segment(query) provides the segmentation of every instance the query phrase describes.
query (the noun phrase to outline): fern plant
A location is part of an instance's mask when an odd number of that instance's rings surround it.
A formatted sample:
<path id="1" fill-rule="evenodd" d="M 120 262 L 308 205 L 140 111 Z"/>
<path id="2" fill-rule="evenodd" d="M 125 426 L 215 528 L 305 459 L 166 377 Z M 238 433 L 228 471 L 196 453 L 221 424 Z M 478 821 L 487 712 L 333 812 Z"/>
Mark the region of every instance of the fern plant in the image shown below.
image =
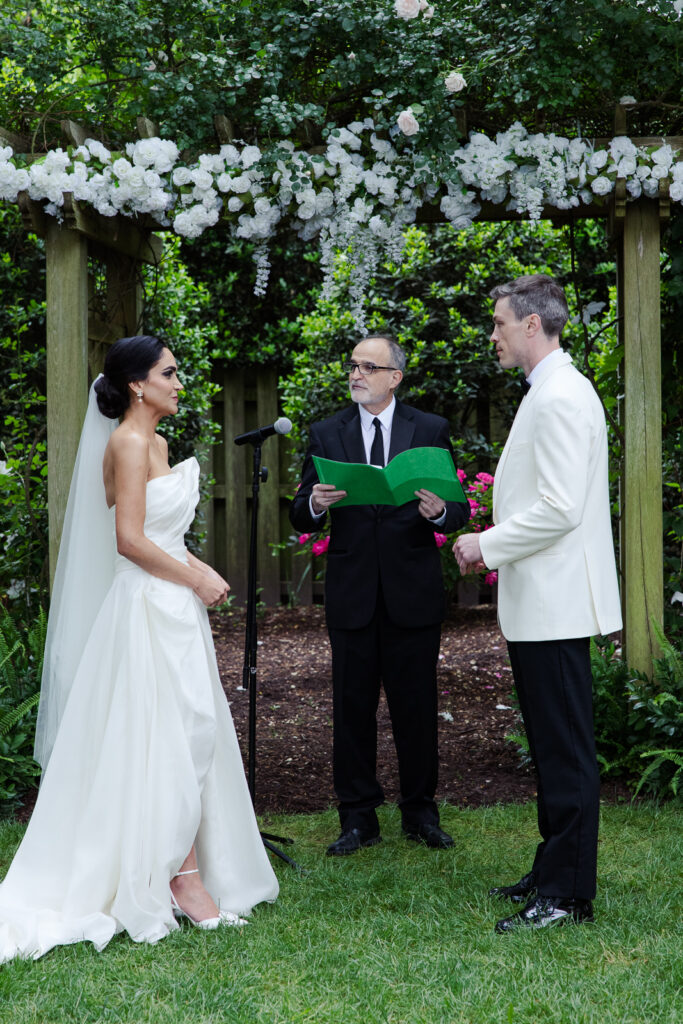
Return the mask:
<path id="1" fill-rule="evenodd" d="M 47 618 L 42 608 L 35 622 L 23 632 L 6 609 L 0 613 L 0 814 L 6 815 L 15 809 L 27 789 L 34 785 L 40 770 L 32 756 L 35 733 L 35 723 L 47 623 Z"/>

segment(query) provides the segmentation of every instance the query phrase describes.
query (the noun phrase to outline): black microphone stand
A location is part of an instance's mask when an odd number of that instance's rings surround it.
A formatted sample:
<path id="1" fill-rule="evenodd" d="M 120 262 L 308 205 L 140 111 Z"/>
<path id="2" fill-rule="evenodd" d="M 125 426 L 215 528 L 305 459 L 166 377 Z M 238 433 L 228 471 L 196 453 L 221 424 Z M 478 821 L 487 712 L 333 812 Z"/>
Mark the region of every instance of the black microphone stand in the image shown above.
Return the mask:
<path id="1" fill-rule="evenodd" d="M 261 466 L 261 441 L 254 443 L 253 454 L 252 496 L 246 623 L 245 650 L 242 685 L 249 693 L 248 738 L 248 786 L 254 808 L 255 804 L 256 732 L 256 686 L 257 630 L 256 610 L 257 596 L 257 527 L 259 503 L 259 489 L 261 481 L 267 482 L 268 469 Z M 260 832 L 265 846 L 269 851 L 303 874 L 305 870 L 274 844 L 293 845 L 293 839 Z"/>

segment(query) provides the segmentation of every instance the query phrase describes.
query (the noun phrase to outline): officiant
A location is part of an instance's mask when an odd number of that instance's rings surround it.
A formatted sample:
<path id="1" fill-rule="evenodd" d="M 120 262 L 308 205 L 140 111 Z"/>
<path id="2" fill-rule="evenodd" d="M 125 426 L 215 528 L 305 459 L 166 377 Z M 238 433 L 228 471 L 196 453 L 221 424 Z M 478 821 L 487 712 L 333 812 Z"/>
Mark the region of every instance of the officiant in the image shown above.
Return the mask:
<path id="1" fill-rule="evenodd" d="M 394 339 L 384 335 L 367 337 L 357 344 L 347 365 L 352 405 L 327 420 L 312 424 L 301 484 L 290 508 L 290 521 L 299 532 L 311 532 L 330 527 L 325 586 L 325 608 L 332 653 L 333 697 L 333 771 L 341 828 L 340 837 L 327 848 L 328 855 L 347 855 L 382 841 L 376 810 L 385 798 L 377 776 L 377 713 L 380 685 L 384 685 L 398 758 L 402 828 L 407 838 L 437 849 L 452 847 L 453 839 L 441 829 L 435 797 L 438 773 L 436 672 L 445 605 L 440 556 L 433 534 L 454 532 L 467 522 L 470 512 L 467 501 L 446 501 L 426 488 L 415 491 L 415 499 L 401 506 L 365 505 L 334 507 L 347 494 L 332 483 L 319 483 L 313 455 L 337 461 L 385 466 L 395 455 L 414 447 L 440 447 L 453 454 L 446 419 L 403 404 L 394 396 L 405 371 L 405 354 Z"/>

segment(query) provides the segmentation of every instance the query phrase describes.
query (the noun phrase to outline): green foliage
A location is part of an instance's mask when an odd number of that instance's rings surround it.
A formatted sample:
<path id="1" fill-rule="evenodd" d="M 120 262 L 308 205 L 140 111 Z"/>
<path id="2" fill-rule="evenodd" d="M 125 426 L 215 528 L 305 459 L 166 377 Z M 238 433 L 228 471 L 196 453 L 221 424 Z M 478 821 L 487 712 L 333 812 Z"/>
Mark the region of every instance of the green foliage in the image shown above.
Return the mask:
<path id="1" fill-rule="evenodd" d="M 0 610 L 0 813 L 8 813 L 15 809 L 26 789 L 35 784 L 40 769 L 32 757 L 35 728 L 36 709 L 38 702 L 47 619 L 41 607 L 34 623 L 26 629 L 20 627 L 6 610 Z"/>
<path id="2" fill-rule="evenodd" d="M 683 594 L 683 333 L 680 326 L 683 321 L 683 212 L 675 212 L 663 237 L 662 284 L 662 351 L 663 473 L 664 486 L 663 499 L 665 608 L 665 631 L 671 639 L 683 645 L 683 605 L 672 598 L 675 593 Z"/>
<path id="3" fill-rule="evenodd" d="M 594 704 L 596 739 L 599 760 L 604 774 L 615 773 L 626 774 L 637 793 L 642 791 L 655 796 L 677 795 L 682 774 L 680 762 L 683 757 L 683 658 L 680 651 L 655 626 L 662 655 L 654 661 L 652 677 L 648 677 L 628 667 L 619 657 L 614 643 L 606 641 L 591 644 L 591 660 L 594 682 Z"/>
<path id="4" fill-rule="evenodd" d="M 18 0 L 7 0 L 0 15 L 1 70 L 0 123 L 49 143 L 59 135 L 59 120 L 67 116 L 87 123 L 102 137 L 118 143 L 131 137 L 137 115 L 145 115 L 160 124 L 161 133 L 191 147 L 213 138 L 213 114 L 225 113 L 233 120 L 236 136 L 251 141 L 285 137 L 315 146 L 332 128 L 371 116 L 381 129 L 394 129 L 397 112 L 412 104 L 424 126 L 418 144 L 430 157 L 445 157 L 464 133 L 455 115 L 466 103 L 470 127 L 483 128 L 522 120 L 531 127 L 580 127 L 586 135 L 611 132 L 614 106 L 625 93 L 640 101 L 630 112 L 635 134 L 676 134 L 681 112 L 677 73 L 682 44 L 679 20 L 671 2 L 630 0 L 517 0 L 503 4 L 490 0 L 465 0 L 436 6 L 435 17 L 405 21 L 396 16 L 392 0 L 329 0 L 324 4 L 301 0 L 220 3 L 216 0 L 78 0 L 68 5 L 39 0 L 28 8 Z M 451 68 L 466 74 L 468 91 L 447 95 L 442 82 Z"/>
<path id="5" fill-rule="evenodd" d="M 180 258 L 180 242 L 171 235 L 167 235 L 164 260 L 158 269 L 145 268 L 143 277 L 146 292 L 145 313 L 145 329 L 163 339 L 175 356 L 183 386 L 177 416 L 162 421 L 161 430 L 168 439 L 171 463 L 199 453 L 215 439 L 217 428 L 211 418 L 212 400 L 218 389 L 211 381 L 212 365 L 210 354 L 216 343 L 216 327 L 208 314 L 213 299 L 206 285 L 193 279 Z"/>
<path id="6" fill-rule="evenodd" d="M 22 608 L 27 620 L 35 616 L 47 578 L 46 543 L 47 528 L 46 483 L 47 462 L 45 415 L 45 268 L 42 242 L 24 232 L 17 208 L 0 208 L 0 236 L 3 242 L 0 257 L 0 362 L 0 545 L 4 553 L 0 566 L 0 599 L 9 599 Z"/>
<path id="7" fill-rule="evenodd" d="M 492 302 L 487 296 L 493 285 L 529 272 L 547 272 L 568 282 L 572 272 L 564 233 L 542 224 L 474 224 L 468 231 L 458 231 L 448 224 L 430 230 L 413 226 L 405 231 L 405 255 L 401 266 L 384 264 L 370 283 L 365 301 L 368 333 L 383 331 L 394 334 L 407 352 L 407 368 L 398 393 L 403 400 L 449 419 L 455 448 L 465 469 L 489 470 L 500 451 L 521 396 L 519 372 L 502 371 L 490 348 Z M 353 285 L 349 265 L 342 254 L 337 260 L 334 294 L 329 298 L 320 297 L 312 311 L 297 318 L 298 349 L 293 355 L 293 369 L 280 380 L 284 409 L 295 425 L 294 437 L 305 446 L 307 423 L 329 416 L 348 402 L 348 381 L 340 366 L 356 342 L 349 295 Z M 604 237 L 594 226 L 576 232 L 582 273 L 576 277 L 580 304 L 597 300 L 609 303 L 609 274 L 615 270 L 606 258 Z M 580 326 L 568 324 L 564 342 L 577 350 L 581 362 L 586 341 Z M 580 320 L 580 310 L 572 289 L 568 291 L 573 313 Z"/>

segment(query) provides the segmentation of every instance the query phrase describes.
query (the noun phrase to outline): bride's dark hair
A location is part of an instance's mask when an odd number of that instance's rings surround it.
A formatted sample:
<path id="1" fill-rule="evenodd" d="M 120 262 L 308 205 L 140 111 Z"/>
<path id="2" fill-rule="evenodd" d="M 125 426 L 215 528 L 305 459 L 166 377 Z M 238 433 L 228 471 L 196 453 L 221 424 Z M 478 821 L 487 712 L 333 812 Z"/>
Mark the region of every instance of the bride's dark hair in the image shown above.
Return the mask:
<path id="1" fill-rule="evenodd" d="M 121 417 L 130 404 L 131 393 L 128 382 L 139 380 L 146 380 L 150 369 L 160 360 L 165 344 L 158 337 L 146 335 L 119 338 L 109 349 L 105 358 L 103 374 L 95 383 L 98 408 L 103 415 L 112 419 Z"/>

